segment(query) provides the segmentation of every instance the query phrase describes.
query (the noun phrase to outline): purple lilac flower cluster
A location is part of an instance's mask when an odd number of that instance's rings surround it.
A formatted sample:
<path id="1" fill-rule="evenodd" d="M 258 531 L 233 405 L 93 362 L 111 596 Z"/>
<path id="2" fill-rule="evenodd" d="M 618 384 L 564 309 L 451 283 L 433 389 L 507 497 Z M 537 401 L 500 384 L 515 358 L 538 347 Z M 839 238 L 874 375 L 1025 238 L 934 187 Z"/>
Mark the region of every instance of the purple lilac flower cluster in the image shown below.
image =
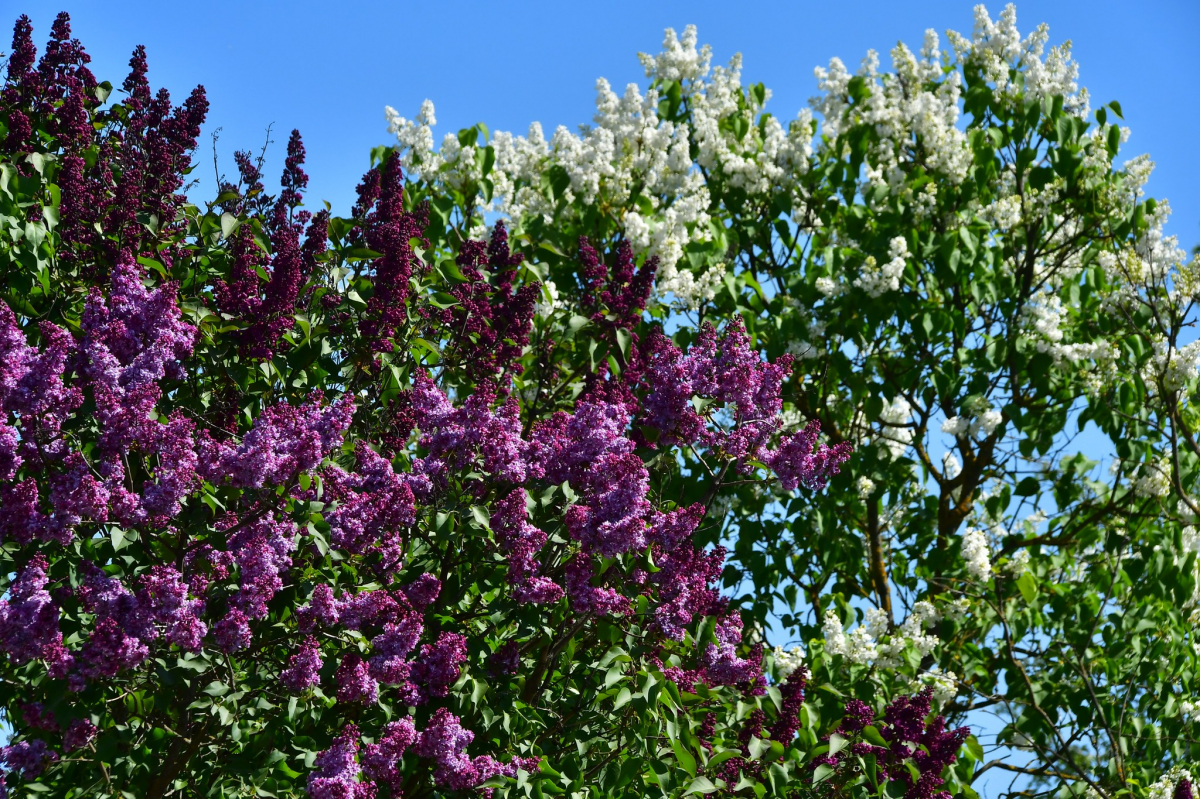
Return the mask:
<path id="1" fill-rule="evenodd" d="M 658 431 L 660 445 L 704 445 L 745 468 L 750 457 L 765 463 L 777 474 L 786 491 L 801 485 L 812 488 L 822 487 L 849 457 L 852 447 L 847 441 L 832 447 L 818 445 L 820 427 L 813 421 L 801 432 L 782 436 L 777 448 L 770 448 L 770 440 L 781 428 L 782 388 L 791 371 L 791 356 L 786 355 L 773 363 L 765 362 L 751 346 L 740 317 L 736 317 L 722 333 L 706 323 L 686 356 L 660 332 L 651 339 L 644 378 L 648 391 L 640 421 Z M 728 418 L 725 426 L 711 425 L 693 405 L 693 396 L 725 408 Z"/>
<path id="2" fill-rule="evenodd" d="M 513 286 L 524 256 L 510 251 L 507 231 L 503 222 L 496 222 L 488 242 L 466 241 L 455 262 L 468 281 L 450 289 L 458 303 L 445 309 L 429 309 L 429 317 L 454 333 L 453 356 L 462 360 L 467 375 L 473 380 L 483 381 L 505 372 L 520 373 L 521 367 L 515 363 L 528 343 L 535 304 L 542 288 L 538 282 L 528 282 L 518 287 Z"/>
<path id="3" fill-rule="evenodd" d="M 403 779 L 398 765 L 408 749 L 419 757 L 433 761 L 435 784 L 449 790 L 468 790 L 498 775 L 515 776 L 517 769 L 536 770 L 540 758 L 515 757 L 507 764 L 487 755 L 470 758 L 465 751 L 475 735 L 462 727 L 459 718 L 444 708 L 438 708 L 419 734 L 410 718 L 388 723 L 377 743 L 360 745 L 358 728 L 348 724 L 329 749 L 317 756 L 317 771 L 309 776 L 308 789 L 311 799 L 374 799 L 378 782 L 389 786 L 393 796 L 401 796 Z"/>
<path id="4" fill-rule="evenodd" d="M 318 585 L 307 604 L 296 611 L 303 629 L 310 631 L 334 631 L 337 627 L 370 635 L 372 655 L 366 660 L 353 650 L 344 656 L 335 676 L 338 700 L 344 703 L 374 703 L 381 685 L 394 687 L 409 705 L 423 705 L 432 699 L 446 696 L 449 688 L 458 678 L 467 656 L 466 638 L 456 633 L 442 632 L 434 642 L 416 648 L 425 628 L 422 613 L 440 590 L 440 583 L 431 575 L 424 575 L 398 591 L 366 591 L 336 599 L 328 585 Z M 285 672 L 285 682 L 296 694 L 317 683 L 321 662 L 311 636 Z"/>
<path id="5" fill-rule="evenodd" d="M 818 763 L 838 769 L 848 756 L 875 755 L 880 781 L 896 781 L 903 787 L 905 799 L 951 799 L 951 794 L 943 789 L 942 771 L 957 760 L 957 753 L 970 733 L 968 728 L 949 729 L 943 715 L 931 716 L 933 691 L 927 687 L 916 695 L 896 697 L 885 709 L 881 720 L 867 704 L 856 699 L 849 701 L 840 731 L 853 741 L 845 754 L 827 755 Z M 859 735 L 867 725 L 874 725 L 888 745 L 878 746 L 859 739 Z"/>
<path id="6" fill-rule="evenodd" d="M 579 252 L 580 275 L 584 289 L 581 305 L 592 312 L 592 321 L 597 324 L 607 321 L 604 310 L 612 317 L 611 324 L 618 327 L 634 327 L 646 306 L 659 264 L 657 257 L 649 257 L 640 267 L 636 266 L 632 248 L 627 239 L 618 243 L 614 267 L 608 267 L 586 237 L 581 237 L 578 244 Z"/>
<path id="7" fill-rule="evenodd" d="M 22 16 L 16 23 L 2 98 L 7 109 L 8 135 L 0 141 L 0 156 L 15 164 L 23 153 L 36 152 L 45 143 L 34 136 L 33 123 L 36 119 L 60 149 L 59 254 L 67 268 L 77 267 L 89 274 L 101 271 L 101 265 L 113 263 L 121 250 L 136 252 L 152 249 L 154 237 L 177 225 L 185 198 L 180 194 L 208 105 L 203 87 L 197 87 L 181 106 L 174 107 L 165 89 L 153 95 L 147 82 L 145 48 L 137 47 L 129 63 L 131 72 L 122 85 L 126 96 L 118 108 L 103 108 L 99 85 L 87 66 L 91 60 L 77 39 L 72 38 L 69 16 L 63 12 L 55 19 L 47 47 L 39 62 L 28 17 Z M 142 221 L 154 217 L 158 230 L 148 230 Z"/>

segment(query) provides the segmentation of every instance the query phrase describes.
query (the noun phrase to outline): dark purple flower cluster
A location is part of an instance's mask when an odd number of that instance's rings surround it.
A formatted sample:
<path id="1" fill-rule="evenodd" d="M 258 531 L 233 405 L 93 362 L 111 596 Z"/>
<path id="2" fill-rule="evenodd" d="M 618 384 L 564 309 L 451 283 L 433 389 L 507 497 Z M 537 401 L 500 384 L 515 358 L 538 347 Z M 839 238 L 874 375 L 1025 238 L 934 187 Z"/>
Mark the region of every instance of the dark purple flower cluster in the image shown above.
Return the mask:
<path id="1" fill-rule="evenodd" d="M 53 712 L 39 701 L 21 704 L 21 715 L 26 726 L 32 729 L 38 729 L 53 732 L 59 731 L 59 726 Z"/>
<path id="2" fill-rule="evenodd" d="M 0 599 L 0 649 L 17 665 L 37 659 L 45 661 L 52 676 L 63 677 L 74 661 L 64 646 L 59 626 L 59 610 L 44 587 L 49 583 L 46 571 L 48 563 L 43 555 L 37 554 L 25 567 L 10 586 L 7 599 Z"/>
<path id="3" fill-rule="evenodd" d="M 583 307 L 591 311 L 594 324 L 609 321 L 613 326 L 631 328 L 637 324 L 649 298 L 658 266 L 658 257 L 649 257 L 640 268 L 636 266 L 631 245 L 627 240 L 622 240 L 617 247 L 615 266 L 608 267 L 586 237 L 579 238 L 579 262 L 584 291 L 582 298 Z M 611 320 L 606 320 L 605 311 L 612 316 Z"/>
<path id="4" fill-rule="evenodd" d="M 777 721 L 770 729 L 771 739 L 787 745 L 794 738 L 801 725 L 800 712 L 803 706 L 807 684 L 808 672 L 803 668 L 799 668 L 787 677 L 780 687 L 782 699 Z"/>
<path id="5" fill-rule="evenodd" d="M 337 625 L 362 633 L 372 633 L 370 658 L 364 659 L 355 650 L 344 655 L 335 677 L 339 701 L 353 703 L 374 702 L 381 684 L 395 687 L 408 704 L 421 705 L 434 698 L 445 697 L 460 674 L 467 655 L 466 639 L 459 634 L 444 632 L 433 643 L 424 645 L 411 657 L 424 630 L 421 614 L 425 603 L 437 595 L 441 585 L 431 575 L 425 575 L 401 591 L 367 591 L 336 599 L 326 584 L 317 586 L 309 603 L 296 612 L 306 630 L 329 629 Z M 313 639 L 309 638 L 301 652 L 293 657 L 284 677 L 291 691 L 298 692 L 316 683 L 316 673 L 321 664 Z"/>
<path id="6" fill-rule="evenodd" d="M 118 579 L 109 576 L 92 563 L 85 561 L 82 569 L 83 581 L 76 593 L 82 607 L 95 616 L 95 626 L 81 653 L 79 674 L 72 676 L 74 686 L 81 687 L 84 679 L 93 680 L 114 676 L 122 670 L 136 667 L 149 656 L 150 646 L 161 637 L 184 650 L 199 651 L 208 627 L 201 619 L 205 606 L 203 599 L 189 599 L 190 587 L 172 566 L 155 566 L 140 579 L 140 587 L 136 594 L 127 589 Z"/>
<path id="7" fill-rule="evenodd" d="M 444 309 L 430 309 L 430 318 L 452 333 L 451 357 L 461 361 L 467 375 L 474 381 L 485 381 L 504 373 L 520 373 L 521 368 L 516 362 L 528 342 L 535 305 L 541 290 L 540 283 L 528 282 L 513 288 L 523 256 L 511 252 L 504 222 L 497 222 L 487 243 L 471 240 L 463 243 L 456 262 L 467 281 L 451 288 L 450 293 L 457 300 L 456 304 Z"/>
<path id="8" fill-rule="evenodd" d="M 903 787 L 905 799 L 951 799 L 951 795 L 940 787 L 944 784 L 941 772 L 956 761 L 958 752 L 970 733 L 969 728 L 948 729 L 945 718 L 939 714 L 931 718 L 933 689 L 926 688 L 916 695 L 896 697 L 885 709 L 882 719 L 878 719 L 870 707 L 861 701 L 850 700 L 840 730 L 854 741 L 845 754 L 827 755 L 823 763 L 837 769 L 848 755 L 874 755 L 877 760 L 880 781 L 896 781 Z M 885 748 L 856 739 L 858 735 L 868 725 L 874 725 L 888 744 Z"/>
<path id="9" fill-rule="evenodd" d="M 774 470 L 787 491 L 802 485 L 821 488 L 849 457 L 852 447 L 846 442 L 833 447 L 818 446 L 819 424 L 811 423 L 800 433 L 783 436 L 777 449 L 769 448 L 770 439 L 781 429 L 782 389 L 791 372 L 791 357 L 786 355 L 773 363 L 765 362 L 752 347 L 739 316 L 720 335 L 713 326 L 706 324 L 686 356 L 662 333 L 655 333 L 649 342 L 644 381 L 648 390 L 639 422 L 658 431 L 658 445 L 702 445 L 713 449 L 745 469 L 747 459 L 756 458 Z M 714 410 L 709 421 L 692 400 L 697 397 Z"/>
<path id="10" fill-rule="evenodd" d="M 546 534 L 528 522 L 527 495 L 525 488 L 518 488 L 494 503 L 491 515 L 491 525 L 498 542 L 505 552 L 509 565 L 508 580 L 514 587 L 514 598 L 521 603 L 543 604 L 556 601 L 563 596 L 563 589 L 548 578 L 538 574 L 541 568 L 535 556 L 547 542 Z"/>
<path id="11" fill-rule="evenodd" d="M 72 721 L 64 734 L 63 741 L 63 751 L 68 753 L 88 746 L 95 738 L 98 732 L 96 727 L 90 719 L 80 718 Z"/>
<path id="12" fill-rule="evenodd" d="M 269 513 L 236 525 L 228 536 L 228 545 L 239 570 L 239 589 L 232 602 L 250 618 L 259 619 L 266 617 L 268 603 L 283 586 L 282 575 L 291 565 L 291 553 L 295 548 L 296 525 L 290 520 L 278 518 Z"/>
<path id="13" fill-rule="evenodd" d="M 533 446 L 522 439 L 518 407 L 515 399 L 510 399 L 495 411 L 491 407 L 496 395 L 490 385 L 481 386 L 459 407 L 455 407 L 443 391 L 425 374 L 419 374 L 415 381 L 412 398 L 416 421 L 422 433 L 421 444 L 428 452 L 428 458 L 420 465 L 426 474 L 436 477 L 461 470 L 470 465 L 476 465 L 485 472 L 507 482 L 520 484 L 541 474 Z"/>
<path id="14" fill-rule="evenodd" d="M 153 96 L 146 81 L 145 48 L 136 48 L 130 61 L 131 72 L 122 86 L 128 96 L 119 107 L 101 109 L 97 81 L 86 66 L 91 59 L 71 33 L 69 17 L 64 12 L 56 17 L 44 55 L 39 62 L 28 17 L 22 16 L 16 24 L 2 99 L 7 109 L 8 135 L 0 143 L 0 155 L 15 163 L 19 154 L 42 151 L 48 142 L 33 135 L 33 122 L 50 135 L 53 148 L 59 151 L 59 255 L 65 265 L 93 275 L 115 260 L 122 248 L 135 252 L 152 249 L 153 235 L 176 225 L 185 198 L 179 194 L 208 106 L 203 87 L 197 87 L 181 107 L 173 107 L 165 89 Z M 153 218 L 157 231 L 148 230 L 142 221 Z"/>
<path id="15" fill-rule="evenodd" d="M 407 717 L 397 721 L 388 723 L 385 727 L 378 743 L 366 745 L 363 749 L 361 759 L 364 772 L 368 778 L 376 782 L 388 785 L 393 795 L 399 797 L 401 793 L 402 775 L 400 769 L 400 765 L 404 752 L 414 744 L 418 737 L 413 721 Z"/>
<path id="16" fill-rule="evenodd" d="M 358 468 L 351 474 L 335 467 L 325 471 L 324 476 L 328 496 L 338 500 L 338 505 L 327 517 L 331 530 L 331 543 L 341 550 L 360 556 L 370 552 L 379 554 L 379 570 L 393 569 L 399 562 L 403 541 L 402 532 L 415 521 L 415 499 L 416 495 L 427 496 L 431 488 L 429 479 L 421 474 L 395 472 L 390 461 L 365 444 L 359 446 L 357 454 Z"/>
<path id="17" fill-rule="evenodd" d="M 229 275 L 213 287 L 218 309 L 249 322 L 239 337 L 240 350 L 251 358 L 269 359 L 274 356 L 281 336 L 293 327 L 302 290 L 317 264 L 318 257 L 326 250 L 330 214 L 323 210 L 314 216 L 305 211 L 298 211 L 309 179 L 302 168 L 306 153 L 298 130 L 293 130 L 289 138 L 280 194 L 274 200 L 264 193 L 258 166 L 245 151 L 235 155 L 241 178 L 239 186 L 223 183 L 221 192 L 237 194 L 239 198 L 222 204 L 232 213 L 256 213 L 262 217 L 271 245 L 271 254 L 265 253 L 254 238 L 255 230 L 251 224 L 242 225 L 232 233 L 229 244 L 233 264 Z M 261 285 L 259 270 L 269 275 L 265 286 Z"/>
<path id="18" fill-rule="evenodd" d="M 58 754 L 49 748 L 45 741 L 38 739 L 33 739 L 13 743 L 0 749 L 0 762 L 7 766 L 9 770 L 26 780 L 36 779 L 42 772 L 48 763 L 52 763 L 58 759 Z"/>
<path id="19" fill-rule="evenodd" d="M 361 768 L 357 759 L 359 748 L 359 731 L 351 724 L 345 727 L 341 735 L 335 737 L 332 746 L 318 755 L 315 762 L 316 770 L 309 775 L 307 787 L 310 799 L 375 799 L 376 788 L 373 782 L 359 782 Z"/>
<path id="20" fill-rule="evenodd" d="M 439 708 L 421 733 L 414 747 L 414 752 L 419 756 L 434 760 L 436 764 L 435 783 L 450 790 L 463 790 L 475 787 L 497 775 L 513 776 L 518 768 L 532 770 L 536 765 L 536 759 L 516 758 L 512 763 L 504 764 L 487 755 L 470 758 L 465 751 L 474 738 L 474 733 L 462 727 L 459 719 L 444 708 Z"/>
<path id="21" fill-rule="evenodd" d="M 288 666 L 280 675 L 280 681 L 292 694 L 300 694 L 309 688 L 317 686 L 320 680 L 319 672 L 323 664 L 318 644 L 313 637 L 309 636 L 302 641 L 298 652 L 290 657 Z"/>
<path id="22" fill-rule="evenodd" d="M 423 232 L 428 222 L 428 210 L 422 207 L 411 213 L 404 210 L 403 172 L 398 158 L 390 152 L 380 167 L 367 173 L 358 189 L 358 202 L 354 209 L 354 218 L 361 221 L 359 232 L 361 243 L 382 256 L 373 260 L 373 293 L 369 300 L 364 318 L 359 321 L 359 327 L 374 352 L 392 352 L 394 348 L 393 337 L 408 326 L 407 302 L 411 293 L 409 280 L 419 262 L 412 249 L 411 241 L 415 239 L 428 248 Z"/>

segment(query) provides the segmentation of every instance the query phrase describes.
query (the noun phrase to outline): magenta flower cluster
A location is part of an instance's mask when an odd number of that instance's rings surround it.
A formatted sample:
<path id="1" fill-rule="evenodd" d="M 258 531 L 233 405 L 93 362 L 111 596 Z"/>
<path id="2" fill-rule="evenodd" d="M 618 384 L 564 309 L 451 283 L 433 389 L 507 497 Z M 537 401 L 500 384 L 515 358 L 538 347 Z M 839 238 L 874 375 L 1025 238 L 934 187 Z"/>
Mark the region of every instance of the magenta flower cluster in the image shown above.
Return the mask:
<path id="1" fill-rule="evenodd" d="M 942 771 L 957 760 L 957 754 L 970 732 L 968 728 L 949 729 L 943 715 L 932 715 L 932 688 L 927 688 L 913 696 L 897 696 L 885 709 L 881 720 L 865 702 L 850 700 L 841 728 L 842 732 L 854 742 L 845 753 L 826 756 L 824 763 L 836 768 L 853 755 L 874 755 L 879 768 L 879 780 L 894 781 L 903 786 L 905 799 L 951 799 L 951 794 L 943 789 Z M 885 748 L 858 739 L 858 734 L 868 725 L 874 725 L 888 744 Z"/>

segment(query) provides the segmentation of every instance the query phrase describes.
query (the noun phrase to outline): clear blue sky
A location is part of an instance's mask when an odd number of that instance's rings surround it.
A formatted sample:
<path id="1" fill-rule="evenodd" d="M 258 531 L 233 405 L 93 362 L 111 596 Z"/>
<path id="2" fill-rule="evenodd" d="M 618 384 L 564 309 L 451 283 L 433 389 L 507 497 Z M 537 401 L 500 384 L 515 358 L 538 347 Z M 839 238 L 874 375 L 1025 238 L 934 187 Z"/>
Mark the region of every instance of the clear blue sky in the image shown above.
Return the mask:
<path id="1" fill-rule="evenodd" d="M 775 92 L 769 108 L 782 117 L 791 118 L 816 91 L 811 69 L 838 55 L 853 69 L 869 47 L 885 54 L 900 38 L 917 50 L 926 27 L 971 33 L 973 3 L 967 0 L 918 3 L 872 0 L 829 2 L 502 2 L 264 2 L 208 5 L 134 0 L 21 0 L 7 5 L 10 19 L 23 11 L 32 17 L 39 47 L 58 9 L 71 13 L 75 32 L 92 55 L 97 76 L 120 85 L 131 48 L 140 43 L 148 48 L 151 81 L 181 99 L 197 82 L 206 85 L 212 106 L 203 144 L 200 200 L 213 182 L 208 131 L 221 126 L 222 166 L 231 173 L 233 149 L 260 147 L 267 124 L 274 123 L 276 144 L 269 153 L 268 178 L 276 180 L 288 131 L 300 128 L 308 150 L 309 201 L 329 200 L 337 211 L 347 211 L 371 146 L 389 141 L 382 112 L 388 103 L 410 118 L 426 97 L 437 104 L 438 135 L 484 120 L 491 128 L 524 132 L 533 119 L 547 128 L 591 121 L 594 79 L 603 75 L 616 87 L 644 79 L 635 53 L 658 51 L 664 27 L 695 24 L 721 64 L 739 50 L 745 57 L 745 79 L 764 82 Z M 1134 133 L 1121 158 L 1148 151 L 1159 165 L 1148 189 L 1155 196 L 1170 198 L 1174 212 L 1171 228 L 1188 249 L 1200 241 L 1200 149 L 1194 141 L 1200 126 L 1200 1 L 1145 0 L 1137 3 L 1100 0 L 1017 3 L 1019 26 L 1024 33 L 1043 20 L 1050 24 L 1052 44 L 1070 37 L 1095 104 L 1119 99 Z M 988 5 L 995 19 L 1003 4 Z"/>

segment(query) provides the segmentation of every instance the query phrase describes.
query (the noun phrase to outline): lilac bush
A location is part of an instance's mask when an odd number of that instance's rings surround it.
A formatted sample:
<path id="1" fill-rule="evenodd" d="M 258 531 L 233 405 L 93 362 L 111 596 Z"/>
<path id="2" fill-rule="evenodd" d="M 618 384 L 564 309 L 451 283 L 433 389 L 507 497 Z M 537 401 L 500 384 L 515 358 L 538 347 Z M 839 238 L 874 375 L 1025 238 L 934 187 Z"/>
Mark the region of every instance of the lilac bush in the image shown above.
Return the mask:
<path id="1" fill-rule="evenodd" d="M 484 240 L 457 241 L 407 192 L 398 158 L 379 152 L 350 218 L 303 211 L 305 149 L 298 133 L 290 137 L 280 193 L 267 196 L 257 161 L 239 153 L 238 174 L 203 211 L 179 195 L 205 109 L 202 89 L 176 109 L 165 92 L 150 96 L 143 50 L 135 51 L 119 105 L 86 69 L 87 58 L 62 15 L 37 66 L 27 19 L 18 21 L 4 92 L 1 212 L 29 219 L 22 237 L 0 248 L 0 410 L 1 701 L 15 735 L 0 755 L 5 770 L 1 790 L 66 796 L 305 795 L 318 799 L 479 792 L 596 795 L 878 790 L 892 779 L 911 796 L 932 797 L 966 732 L 947 733 L 924 696 L 888 707 L 877 734 L 895 745 L 849 751 L 880 766 L 869 786 L 832 747 L 841 707 L 807 710 L 802 670 L 775 680 L 760 643 L 747 639 L 739 607 L 724 590 L 724 549 L 705 545 L 707 510 L 728 485 L 779 480 L 786 489 L 820 490 L 850 455 L 849 444 L 822 444 L 816 424 L 788 433 L 781 416 L 791 359 L 765 360 L 739 319 L 702 327 L 689 347 L 672 342 L 647 306 L 655 262 L 636 263 L 628 246 L 606 254 L 581 240 L 573 289 L 547 308 L 541 274 L 498 223 Z M 854 708 L 842 728 L 857 736 L 870 713 Z M 684 448 L 705 468 L 681 469 Z"/>

